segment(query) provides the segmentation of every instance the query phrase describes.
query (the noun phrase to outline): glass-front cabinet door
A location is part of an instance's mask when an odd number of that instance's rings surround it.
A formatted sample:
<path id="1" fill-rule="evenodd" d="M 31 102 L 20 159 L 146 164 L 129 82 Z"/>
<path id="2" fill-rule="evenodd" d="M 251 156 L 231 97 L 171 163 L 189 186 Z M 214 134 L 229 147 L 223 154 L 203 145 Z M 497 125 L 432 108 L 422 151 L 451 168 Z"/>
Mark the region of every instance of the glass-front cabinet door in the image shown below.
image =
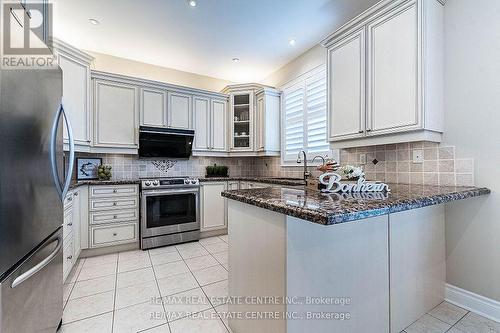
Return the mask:
<path id="1" fill-rule="evenodd" d="M 253 101 L 254 97 L 253 92 L 240 92 L 232 95 L 231 100 L 232 117 L 231 124 L 231 134 L 232 138 L 231 143 L 231 149 L 238 151 L 253 151 L 253 137 L 254 127 L 253 129 L 254 105 Z"/>

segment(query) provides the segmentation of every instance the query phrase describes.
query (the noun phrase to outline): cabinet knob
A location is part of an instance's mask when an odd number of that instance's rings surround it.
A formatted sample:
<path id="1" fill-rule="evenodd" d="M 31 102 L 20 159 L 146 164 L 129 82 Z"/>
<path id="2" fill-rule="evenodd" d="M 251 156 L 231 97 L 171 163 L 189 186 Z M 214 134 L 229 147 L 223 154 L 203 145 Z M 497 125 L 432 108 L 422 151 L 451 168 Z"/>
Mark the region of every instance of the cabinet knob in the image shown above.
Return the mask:
<path id="1" fill-rule="evenodd" d="M 70 222 L 70 223 L 67 224 L 67 226 L 72 226 L 74 224 Z"/>
<path id="2" fill-rule="evenodd" d="M 72 197 L 68 197 L 68 201 L 72 201 Z"/>
<path id="3" fill-rule="evenodd" d="M 113 236 L 117 236 L 117 233 L 113 233 Z"/>
<path id="4" fill-rule="evenodd" d="M 117 189 L 115 189 L 114 188 L 113 193 L 117 193 Z"/>
<path id="5" fill-rule="evenodd" d="M 75 192 L 74 195 L 75 197 L 78 196 L 78 192 Z"/>
<path id="6" fill-rule="evenodd" d="M 70 260 L 74 257 L 71 255 L 66 258 L 69 260 Z"/>
<path id="7" fill-rule="evenodd" d="M 117 206 L 117 202 L 115 202 L 114 201 L 113 206 Z"/>
<path id="8" fill-rule="evenodd" d="M 116 219 L 117 219 L 117 215 L 114 215 L 113 218 Z"/>

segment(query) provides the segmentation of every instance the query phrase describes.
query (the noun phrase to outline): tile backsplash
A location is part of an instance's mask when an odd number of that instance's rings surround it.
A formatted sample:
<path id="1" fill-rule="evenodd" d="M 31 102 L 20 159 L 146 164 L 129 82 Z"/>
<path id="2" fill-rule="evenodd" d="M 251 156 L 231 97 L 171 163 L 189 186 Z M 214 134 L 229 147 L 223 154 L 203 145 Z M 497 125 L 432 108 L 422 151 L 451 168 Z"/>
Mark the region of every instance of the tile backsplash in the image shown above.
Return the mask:
<path id="1" fill-rule="evenodd" d="M 349 164 L 363 166 L 368 179 L 384 181 L 390 183 L 403 183 L 451 186 L 474 186 L 474 159 L 457 159 L 455 153 L 455 147 L 428 142 L 415 142 L 408 143 L 363 147 L 344 149 L 340 150 L 340 161 L 342 165 Z M 188 160 L 181 160 L 163 159 L 159 160 L 147 159 L 140 159 L 135 155 L 105 154 L 82 154 L 76 155 L 82 157 L 97 156 L 102 158 L 104 164 L 112 166 L 112 180 L 133 179 L 151 177 L 168 177 L 183 176 L 204 177 L 206 166 L 215 164 L 228 166 L 230 176 L 237 177 L 279 177 L 302 178 L 303 174 L 303 168 L 294 166 L 282 166 L 280 157 L 215 158 L 211 157 L 193 157 Z M 423 163 L 413 163 L 413 150 L 421 150 L 423 154 Z M 360 156 L 366 153 L 367 163 L 362 165 Z M 317 177 L 320 173 L 310 166 L 309 170 Z M 372 163 L 376 158 L 377 164 Z"/>

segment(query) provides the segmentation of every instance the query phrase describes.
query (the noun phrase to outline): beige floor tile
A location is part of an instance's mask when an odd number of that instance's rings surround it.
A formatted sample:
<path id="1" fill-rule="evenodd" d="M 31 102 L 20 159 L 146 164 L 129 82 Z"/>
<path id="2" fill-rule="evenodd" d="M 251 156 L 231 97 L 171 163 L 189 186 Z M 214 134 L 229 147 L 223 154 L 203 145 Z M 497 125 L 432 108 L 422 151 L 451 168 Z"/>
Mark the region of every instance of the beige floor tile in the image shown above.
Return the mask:
<path id="1" fill-rule="evenodd" d="M 225 324 L 226 328 L 229 328 L 228 319 L 229 316 L 228 303 L 225 303 L 216 307 L 215 308 L 215 309 L 218 314 L 220 318 L 223 322 Z"/>
<path id="2" fill-rule="evenodd" d="M 228 301 L 228 280 L 224 280 L 219 282 L 218 282 L 204 286 L 202 288 L 212 305 L 215 307 L 225 303 Z"/>
<path id="3" fill-rule="evenodd" d="M 193 273 L 199 284 L 202 286 L 220 281 L 228 279 L 228 272 L 220 265 L 215 266 L 195 271 Z"/>
<path id="4" fill-rule="evenodd" d="M 75 283 L 81 271 L 82 267 L 78 265 L 75 265 L 71 270 L 66 279 L 64 282 L 64 284 L 70 284 Z"/>
<path id="5" fill-rule="evenodd" d="M 93 279 L 77 282 L 74 287 L 69 298 L 72 299 L 93 295 L 105 292 L 114 290 L 115 286 L 116 276 L 114 275 L 109 275 L 107 276 L 101 277 Z"/>
<path id="6" fill-rule="evenodd" d="M 62 325 L 61 329 L 58 333 L 112 333 L 112 325 L 113 313 L 108 311 L 108 313 L 85 319 L 68 324 Z"/>
<path id="7" fill-rule="evenodd" d="M 158 265 L 173 262 L 183 260 L 177 251 L 174 252 L 170 252 L 162 253 L 151 255 L 151 261 L 153 265 Z"/>
<path id="8" fill-rule="evenodd" d="M 169 333 L 171 332 L 169 328 L 168 324 L 164 324 L 153 328 L 142 331 L 139 332 L 141 333 Z"/>
<path id="9" fill-rule="evenodd" d="M 454 305 L 447 302 L 443 302 L 429 312 L 427 313 L 430 315 L 453 326 L 455 324 L 463 317 L 467 314 L 468 311 L 464 309 Z"/>
<path id="10" fill-rule="evenodd" d="M 116 288 L 122 288 L 133 285 L 155 280 L 155 276 L 152 268 L 148 266 L 148 268 L 131 271 L 117 274 L 117 283 Z"/>
<path id="11" fill-rule="evenodd" d="M 84 267 L 99 265 L 114 263 L 116 263 L 118 259 L 118 253 L 112 253 L 114 254 L 110 254 L 86 258 L 84 265 Z"/>
<path id="12" fill-rule="evenodd" d="M 207 310 L 211 307 L 210 303 L 201 289 L 202 288 L 197 288 L 188 291 L 165 297 L 163 299 L 165 309 L 167 318 L 169 322 L 185 317 L 192 314 Z"/>
<path id="13" fill-rule="evenodd" d="M 150 302 L 135 305 L 121 309 L 115 311 L 113 327 L 114 327 L 114 332 L 119 333 L 135 333 L 139 331 L 144 330 L 165 324 L 166 322 L 161 303 L 157 304 L 152 304 Z"/>
<path id="14" fill-rule="evenodd" d="M 150 256 L 149 255 L 148 251 L 138 250 L 135 250 L 131 251 L 119 252 L 119 262 L 122 261 L 134 260 L 142 258 L 146 258 Z"/>
<path id="15" fill-rule="evenodd" d="M 163 278 L 157 280 L 160 290 L 161 296 L 167 296 L 199 287 L 198 283 L 193 276 L 191 272 L 187 272 Z"/>
<path id="16" fill-rule="evenodd" d="M 454 327 L 455 328 L 465 333 L 500 333 L 500 323 L 493 321 L 474 313 L 469 312 L 466 316 L 457 323 Z"/>
<path id="17" fill-rule="evenodd" d="M 444 333 L 451 328 L 451 325 L 445 323 L 431 316 L 426 314 L 419 319 L 404 330 L 407 333 Z"/>
<path id="18" fill-rule="evenodd" d="M 187 265 L 182 261 L 176 261 L 178 262 L 174 262 L 161 265 L 154 266 L 154 269 L 157 280 L 158 279 L 178 274 L 184 273 L 189 271 L 189 269 Z"/>
<path id="19" fill-rule="evenodd" d="M 204 256 L 198 257 L 185 260 L 185 262 L 190 269 L 190 270 L 195 271 L 193 270 L 198 270 L 209 267 L 218 265 L 219 264 L 217 260 L 213 257 L 210 255 L 206 255 Z"/>
<path id="20" fill-rule="evenodd" d="M 152 255 L 156 255 L 162 253 L 166 253 L 177 252 L 177 250 L 175 246 L 174 245 L 172 246 L 161 247 L 157 248 L 148 250 L 151 256 Z"/>
<path id="21" fill-rule="evenodd" d="M 220 238 L 220 239 L 227 243 L 228 243 L 228 235 L 223 235 L 218 237 Z"/>
<path id="22" fill-rule="evenodd" d="M 221 252 L 212 254 L 219 263 L 223 264 L 227 264 L 228 262 L 228 251 L 223 251 L 225 252 Z"/>
<path id="23" fill-rule="evenodd" d="M 97 265 L 85 267 L 83 267 L 79 275 L 78 276 L 77 281 L 81 281 L 93 279 L 100 277 L 116 274 L 116 270 L 117 264 L 115 263 L 106 263 L 108 264 Z"/>
<path id="24" fill-rule="evenodd" d="M 213 254 L 215 253 L 226 252 L 228 251 L 228 244 L 224 242 L 220 243 L 206 245 L 204 246 L 207 251 Z"/>
<path id="25" fill-rule="evenodd" d="M 68 301 L 63 313 L 63 324 L 64 324 L 83 319 L 105 313 L 113 310 L 114 295 L 114 291 L 99 294 L 71 300 Z"/>
<path id="26" fill-rule="evenodd" d="M 197 243 L 193 243 L 195 244 L 187 244 L 188 246 L 178 247 L 178 250 L 183 259 L 188 259 L 196 257 L 204 256 L 209 254 L 209 252 L 199 244 Z"/>
<path id="27" fill-rule="evenodd" d="M 228 333 L 223 323 L 217 316 L 215 310 L 211 309 L 189 317 L 174 321 L 169 324 L 171 328 L 171 333 L 192 333 L 196 332 L 211 333 Z"/>
<path id="28" fill-rule="evenodd" d="M 128 287 L 122 288 L 116 290 L 115 309 L 119 309 L 145 302 L 150 302 L 154 299 L 160 297 L 160 295 L 156 281 L 151 281 L 146 283 L 136 284 Z"/>
<path id="29" fill-rule="evenodd" d="M 148 254 L 147 256 L 139 256 L 139 257 L 127 260 L 119 260 L 118 265 L 118 273 L 121 273 L 129 271 L 151 267 L 151 261 Z"/>
<path id="30" fill-rule="evenodd" d="M 223 243 L 224 241 L 220 238 L 217 236 L 213 237 L 205 238 L 199 240 L 199 243 L 204 246 L 206 245 L 219 243 Z"/>

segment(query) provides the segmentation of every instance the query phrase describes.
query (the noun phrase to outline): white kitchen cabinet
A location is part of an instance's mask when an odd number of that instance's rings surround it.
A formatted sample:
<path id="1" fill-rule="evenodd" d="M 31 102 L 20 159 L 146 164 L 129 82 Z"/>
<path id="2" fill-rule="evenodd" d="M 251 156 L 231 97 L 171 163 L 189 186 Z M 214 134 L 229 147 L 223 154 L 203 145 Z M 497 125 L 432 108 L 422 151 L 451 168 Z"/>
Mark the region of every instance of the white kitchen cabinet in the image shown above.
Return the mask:
<path id="1" fill-rule="evenodd" d="M 256 143 L 255 150 L 259 152 L 266 152 L 267 156 L 275 154 L 279 156 L 280 150 L 280 94 L 277 90 L 266 88 L 256 93 L 256 132 L 255 139 Z"/>
<path id="2" fill-rule="evenodd" d="M 227 228 L 226 199 L 220 194 L 227 189 L 227 182 L 209 182 L 201 184 L 201 224 L 200 228 L 201 232 L 223 229 Z"/>
<path id="3" fill-rule="evenodd" d="M 255 95 L 253 90 L 241 91 L 231 94 L 230 101 L 230 118 L 231 130 L 230 134 L 231 140 L 230 151 L 254 151 L 254 101 Z"/>
<path id="4" fill-rule="evenodd" d="M 191 129 L 192 109 L 192 96 L 188 94 L 179 93 L 175 92 L 169 92 L 168 95 L 169 100 L 168 107 L 168 114 L 167 118 L 169 127 L 181 129 Z"/>
<path id="5" fill-rule="evenodd" d="M 211 150 L 223 152 L 228 151 L 227 146 L 227 102 L 224 100 L 211 100 L 211 117 L 210 121 L 211 135 Z"/>
<path id="6" fill-rule="evenodd" d="M 227 152 L 227 104 L 226 100 L 211 99 L 203 97 L 196 96 L 193 98 L 195 130 L 194 151 L 200 156 L 200 152 Z"/>
<path id="7" fill-rule="evenodd" d="M 81 224 L 82 220 L 85 215 L 83 211 L 83 207 L 81 200 L 81 193 L 80 188 L 75 188 L 72 193 L 73 197 L 72 217 L 73 223 L 73 229 L 72 227 L 73 235 L 73 255 L 76 261 L 79 256 L 82 248 L 81 243 L 81 237 L 82 239 L 81 230 Z"/>
<path id="8" fill-rule="evenodd" d="M 89 55 L 60 40 L 53 41 L 54 51 L 57 56 L 58 63 L 62 71 L 63 94 L 62 101 L 63 106 L 71 124 L 74 138 L 76 151 L 88 152 L 91 146 L 92 134 L 92 126 L 90 102 L 91 93 L 90 72 L 90 65 L 93 58 Z M 63 134 L 65 149 L 68 149 L 68 135 L 66 126 L 64 125 Z"/>
<path id="9" fill-rule="evenodd" d="M 341 139 L 361 137 L 364 135 L 365 102 L 365 66 L 364 62 L 365 56 L 365 39 L 364 29 L 361 29 L 346 38 L 335 43 L 328 51 L 330 94 L 329 140 L 333 141 L 338 138 Z"/>
<path id="10" fill-rule="evenodd" d="M 139 114 L 138 109 L 138 90 L 137 86 L 125 83 L 98 79 L 94 79 L 94 146 L 106 148 L 111 148 L 138 149 L 138 127 L 139 123 L 138 118 Z"/>
<path id="11" fill-rule="evenodd" d="M 144 126 L 163 127 L 167 125 L 167 100 L 166 93 L 164 90 L 152 88 L 148 88 L 144 87 L 146 88 L 141 88 L 140 97 L 140 125 Z"/>
<path id="12" fill-rule="evenodd" d="M 239 190 L 240 188 L 240 182 L 238 181 L 229 181 L 228 184 L 227 190 Z"/>
<path id="13" fill-rule="evenodd" d="M 195 96 L 193 99 L 195 130 L 195 136 L 193 150 L 198 151 L 206 151 L 210 150 L 211 146 L 211 121 L 210 102 L 210 98 L 199 97 Z"/>
<path id="14" fill-rule="evenodd" d="M 442 3 L 437 0 L 387 0 L 380 2 L 325 39 L 322 44 L 328 48 L 328 104 L 329 138 L 332 148 L 340 148 L 414 141 L 428 141 L 441 142 L 444 125 L 443 102 L 443 75 L 444 11 Z"/>

